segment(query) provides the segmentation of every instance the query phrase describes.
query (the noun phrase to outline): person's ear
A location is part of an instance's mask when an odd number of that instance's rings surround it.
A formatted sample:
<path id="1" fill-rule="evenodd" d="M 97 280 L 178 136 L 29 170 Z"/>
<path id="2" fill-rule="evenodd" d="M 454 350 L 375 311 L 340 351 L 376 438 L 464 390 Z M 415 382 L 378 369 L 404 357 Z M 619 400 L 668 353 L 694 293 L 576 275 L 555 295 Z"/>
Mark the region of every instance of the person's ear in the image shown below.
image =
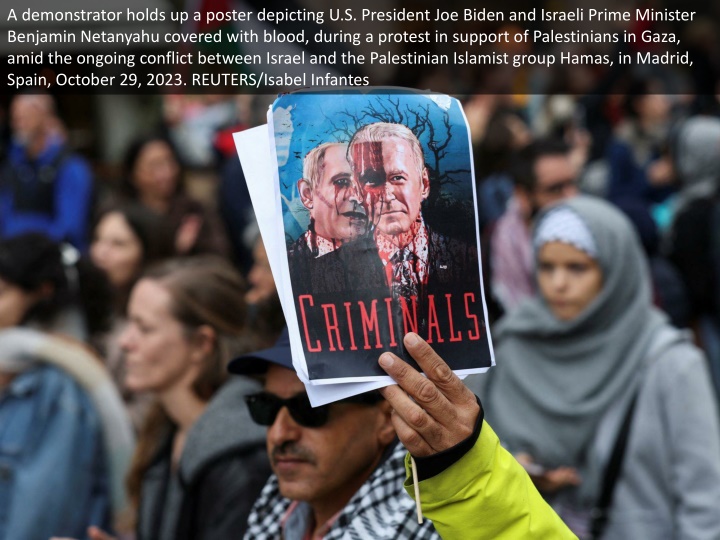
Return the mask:
<path id="1" fill-rule="evenodd" d="M 308 210 L 312 210 L 313 206 L 313 193 L 312 188 L 308 180 L 302 178 L 298 181 L 297 185 L 301 200 L 303 204 Z"/>
<path id="2" fill-rule="evenodd" d="M 192 358 L 195 363 L 200 363 L 210 355 L 216 347 L 217 339 L 217 333 L 210 325 L 202 325 L 195 330 L 191 339 L 193 350 Z"/>
<path id="3" fill-rule="evenodd" d="M 378 411 L 378 420 L 377 435 L 379 444 L 383 447 L 388 445 L 396 438 L 396 432 L 392 422 L 392 407 L 388 401 L 383 400 L 377 405 Z"/>
<path id="4" fill-rule="evenodd" d="M 421 178 L 422 186 L 422 201 L 426 200 L 429 195 L 430 189 L 429 175 L 428 172 L 427 167 L 423 167 L 423 170 Z"/>

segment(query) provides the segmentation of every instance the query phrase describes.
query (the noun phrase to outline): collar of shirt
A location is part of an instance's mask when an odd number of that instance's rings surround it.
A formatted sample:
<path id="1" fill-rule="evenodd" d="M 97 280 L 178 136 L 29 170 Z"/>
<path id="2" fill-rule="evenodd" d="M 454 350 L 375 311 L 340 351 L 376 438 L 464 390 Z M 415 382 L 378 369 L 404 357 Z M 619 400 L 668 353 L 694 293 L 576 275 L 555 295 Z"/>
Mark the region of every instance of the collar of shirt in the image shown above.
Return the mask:
<path id="1" fill-rule="evenodd" d="M 322 256 L 335 250 L 337 246 L 335 242 L 319 235 L 309 230 L 305 232 L 305 240 L 307 245 L 312 249 L 316 248 L 317 252 L 316 257 Z"/>
<path id="2" fill-rule="evenodd" d="M 293 501 L 282 518 L 283 539 L 288 540 L 321 540 L 328 532 L 339 516 L 342 510 L 336 513 L 313 534 L 314 524 L 314 520 L 311 508 L 308 503 L 300 501 Z"/>

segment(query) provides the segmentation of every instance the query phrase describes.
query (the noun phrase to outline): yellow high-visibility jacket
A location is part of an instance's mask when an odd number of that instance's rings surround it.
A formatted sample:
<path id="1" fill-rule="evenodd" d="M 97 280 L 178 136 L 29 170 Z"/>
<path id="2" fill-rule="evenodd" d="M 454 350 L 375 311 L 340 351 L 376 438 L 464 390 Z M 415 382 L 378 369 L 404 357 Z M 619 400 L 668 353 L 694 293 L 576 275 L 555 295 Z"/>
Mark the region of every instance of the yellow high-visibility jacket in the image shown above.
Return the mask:
<path id="1" fill-rule="evenodd" d="M 432 521 L 436 529 L 444 540 L 468 540 L 577 539 L 555 512 L 542 498 L 524 468 L 501 446 L 497 436 L 487 423 L 483 422 L 479 437 L 474 446 L 462 458 L 440 473 L 419 483 L 422 513 Z M 408 453 L 405 461 L 407 476 L 404 486 L 407 492 L 414 498 L 414 491 L 410 469 L 410 457 Z"/>

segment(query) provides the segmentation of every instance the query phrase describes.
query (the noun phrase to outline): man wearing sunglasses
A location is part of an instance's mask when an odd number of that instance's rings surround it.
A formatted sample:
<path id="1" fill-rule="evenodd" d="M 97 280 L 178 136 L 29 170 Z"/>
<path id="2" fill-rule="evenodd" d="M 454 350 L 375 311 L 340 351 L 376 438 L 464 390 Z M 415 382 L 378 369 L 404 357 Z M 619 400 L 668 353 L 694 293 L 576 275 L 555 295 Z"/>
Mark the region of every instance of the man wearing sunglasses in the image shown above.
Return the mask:
<path id="1" fill-rule="evenodd" d="M 577 179 L 578 170 L 571 157 L 570 148 L 561 141 L 547 139 L 535 141 L 520 152 L 513 168 L 514 191 L 506 210 L 492 229 L 490 244 L 491 282 L 492 293 L 507 313 L 527 297 L 534 294 L 533 261 L 530 233 L 533 221 L 538 212 L 551 205 L 578 194 Z"/>
<path id="2" fill-rule="evenodd" d="M 251 513 L 245 538 L 256 540 L 304 540 L 352 538 L 436 540 L 440 538 L 430 522 L 416 523 L 414 503 L 403 492 L 405 450 L 397 441 L 391 418 L 391 406 L 377 393 L 368 393 L 325 406 L 312 408 L 302 383 L 293 370 L 288 336 L 286 330 L 273 348 L 235 359 L 228 367 L 232 373 L 264 375 L 264 391 L 246 398 L 253 421 L 268 427 L 267 449 L 274 473 L 268 481 Z"/>

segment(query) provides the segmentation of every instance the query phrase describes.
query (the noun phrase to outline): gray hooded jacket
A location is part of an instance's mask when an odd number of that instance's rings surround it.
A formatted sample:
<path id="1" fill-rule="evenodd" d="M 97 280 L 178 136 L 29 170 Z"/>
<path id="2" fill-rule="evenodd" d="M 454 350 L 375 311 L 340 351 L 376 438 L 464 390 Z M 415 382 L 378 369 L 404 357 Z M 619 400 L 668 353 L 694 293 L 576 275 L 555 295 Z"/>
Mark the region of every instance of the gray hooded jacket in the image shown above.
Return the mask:
<path id="1" fill-rule="evenodd" d="M 189 539 L 220 540 L 241 538 L 244 533 L 251 508 L 271 472 L 266 451 L 266 431 L 252 422 L 242 396 L 260 389 L 256 382 L 238 376 L 224 385 L 214 397 L 205 412 L 189 431 L 177 473 L 172 475 L 170 465 L 171 435 L 144 477 L 138 519 L 138 540 L 153 539 Z"/>

